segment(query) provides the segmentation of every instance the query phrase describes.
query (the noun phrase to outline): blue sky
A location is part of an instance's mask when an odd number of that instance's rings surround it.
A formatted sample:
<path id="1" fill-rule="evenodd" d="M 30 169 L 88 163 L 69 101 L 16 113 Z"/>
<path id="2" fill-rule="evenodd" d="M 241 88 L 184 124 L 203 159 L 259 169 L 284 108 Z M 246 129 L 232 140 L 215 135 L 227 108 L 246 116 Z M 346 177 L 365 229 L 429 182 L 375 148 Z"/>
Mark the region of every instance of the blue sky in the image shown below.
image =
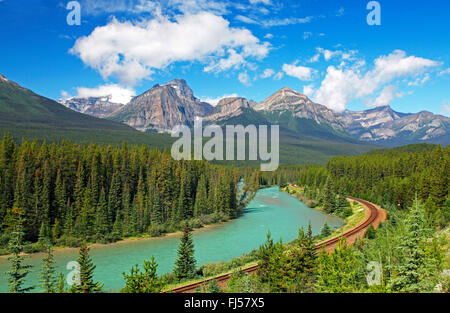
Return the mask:
<path id="1" fill-rule="evenodd" d="M 345 109 L 359 110 L 389 104 L 396 110 L 404 112 L 430 111 L 448 116 L 450 108 L 450 2 L 436 0 L 424 1 L 390 0 L 378 1 L 381 9 L 381 25 L 369 26 L 367 20 L 369 0 L 300 0 L 292 1 L 270 0 L 215 1 L 195 0 L 171 0 L 157 1 L 135 0 L 79 0 L 81 11 L 81 25 L 68 25 L 66 18 L 70 11 L 65 8 L 69 1 L 49 0 L 0 0 L 0 73 L 24 86 L 53 99 L 74 96 L 95 96 L 110 94 L 118 101 L 124 102 L 131 96 L 175 78 L 185 78 L 197 97 L 214 102 L 223 96 L 236 95 L 260 101 L 285 86 L 306 94 L 315 101 L 338 111 Z"/>

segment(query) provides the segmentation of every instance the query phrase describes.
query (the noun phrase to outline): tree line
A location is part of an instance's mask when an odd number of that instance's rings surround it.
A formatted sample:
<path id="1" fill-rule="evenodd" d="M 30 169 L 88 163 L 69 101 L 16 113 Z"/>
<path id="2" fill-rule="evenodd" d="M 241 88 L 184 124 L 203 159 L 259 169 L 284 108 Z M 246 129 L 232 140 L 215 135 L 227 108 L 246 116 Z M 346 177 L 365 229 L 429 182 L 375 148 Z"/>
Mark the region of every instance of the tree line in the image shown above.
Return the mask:
<path id="1" fill-rule="evenodd" d="M 48 144 L 25 140 L 18 146 L 9 135 L 0 140 L 0 248 L 5 247 L 14 228 L 14 209 L 19 208 L 23 214 L 24 240 L 28 242 L 42 242 L 46 238 L 60 245 L 79 245 L 83 242 L 111 242 L 124 237 L 145 234 L 158 235 L 162 233 L 181 229 L 184 221 L 188 221 L 193 227 L 237 217 L 254 192 L 246 187 L 240 193 L 236 185 L 240 178 L 237 171 L 231 167 L 214 165 L 204 161 L 174 161 L 169 153 L 144 146 L 129 146 L 125 143 L 120 147 L 106 146 L 93 144 L 80 145 L 65 141 L 58 144 Z"/>

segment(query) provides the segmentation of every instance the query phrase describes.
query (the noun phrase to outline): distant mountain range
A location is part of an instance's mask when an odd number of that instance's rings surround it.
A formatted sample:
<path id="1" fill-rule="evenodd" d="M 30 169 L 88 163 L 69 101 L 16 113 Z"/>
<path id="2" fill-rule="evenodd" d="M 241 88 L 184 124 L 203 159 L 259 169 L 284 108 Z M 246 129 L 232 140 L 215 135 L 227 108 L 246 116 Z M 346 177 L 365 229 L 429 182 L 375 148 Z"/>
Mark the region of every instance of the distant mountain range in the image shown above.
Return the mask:
<path id="1" fill-rule="evenodd" d="M 283 88 L 260 103 L 237 97 L 223 99 L 214 107 L 197 99 L 184 80 L 175 80 L 163 85 L 156 85 L 144 93 L 134 98 L 126 105 L 111 103 L 109 97 L 97 98 L 73 98 L 64 102 L 70 109 L 57 102 L 37 94 L 0 75 L 0 135 L 10 132 L 19 143 L 22 138 L 35 138 L 53 143 L 66 139 L 81 143 L 91 143 L 120 144 L 125 141 L 131 144 L 144 144 L 158 148 L 170 148 L 175 139 L 165 132 L 180 123 L 191 126 L 195 116 L 203 116 L 205 125 L 209 123 L 242 125 L 280 124 L 280 162 L 293 164 L 316 163 L 324 164 L 333 156 L 345 154 L 350 155 L 357 155 L 379 147 L 379 143 L 394 145 L 412 142 L 429 142 L 448 143 L 448 118 L 427 112 L 412 114 L 403 114 L 393 111 L 387 106 L 359 112 L 347 111 L 341 114 L 334 113 L 325 106 L 313 102 L 305 96 L 289 88 Z M 252 165 L 252 162 L 236 162 L 235 165 Z M 74 112 L 78 110 L 85 113 Z"/>
<path id="2" fill-rule="evenodd" d="M 299 137 L 312 135 L 332 139 L 342 139 L 360 141 L 383 146 L 392 146 L 423 142 L 449 144 L 450 140 L 450 118 L 425 111 L 413 114 L 396 112 L 388 106 L 384 106 L 362 111 L 351 111 L 347 110 L 341 113 L 334 112 L 323 105 L 313 102 L 306 96 L 289 88 L 283 88 L 259 103 L 243 98 L 236 97 L 223 99 L 214 107 L 196 98 L 184 79 L 175 79 L 163 85 L 156 85 L 149 90 L 131 100 L 128 104 L 124 106 L 108 102 L 106 98 L 101 99 L 93 98 L 86 99 L 80 98 L 74 98 L 61 102 L 68 107 L 80 112 L 124 123 L 140 131 L 151 132 L 168 132 L 177 124 L 192 126 L 195 116 L 203 116 L 205 121 L 212 123 L 227 124 L 230 119 L 239 120 L 243 123 L 266 123 L 279 124 L 295 133 L 290 135 Z"/>

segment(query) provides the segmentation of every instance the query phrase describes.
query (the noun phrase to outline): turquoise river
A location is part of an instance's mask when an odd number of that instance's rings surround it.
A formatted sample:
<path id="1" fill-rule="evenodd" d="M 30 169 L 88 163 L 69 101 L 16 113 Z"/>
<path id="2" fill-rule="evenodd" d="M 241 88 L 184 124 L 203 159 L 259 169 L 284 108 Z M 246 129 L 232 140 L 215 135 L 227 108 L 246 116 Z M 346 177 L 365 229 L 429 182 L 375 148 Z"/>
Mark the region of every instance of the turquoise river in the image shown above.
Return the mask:
<path id="1" fill-rule="evenodd" d="M 196 230 L 193 235 L 195 247 L 195 256 L 199 265 L 205 263 L 231 259 L 256 248 L 265 241 L 266 234 L 269 229 L 274 239 L 282 238 L 285 243 L 297 237 L 299 227 L 306 227 L 311 222 L 313 233 L 317 234 L 326 221 L 331 227 L 338 227 L 343 224 L 343 220 L 309 208 L 294 197 L 280 191 L 278 186 L 259 190 L 257 194 L 238 219 L 217 226 Z M 91 248 L 90 254 L 97 267 L 95 273 L 95 279 L 104 283 L 104 291 L 117 291 L 125 284 L 121 272 L 129 272 L 132 266 L 136 264 L 141 264 L 153 255 L 159 265 L 158 269 L 159 273 L 165 273 L 171 271 L 175 260 L 179 241 L 179 234 L 165 237 L 127 241 L 109 245 L 97 245 Z M 68 248 L 54 251 L 58 273 L 62 272 L 66 275 L 71 271 L 66 268 L 67 263 L 77 259 L 77 249 Z M 32 272 L 26 277 L 26 286 L 39 284 L 39 272 L 44 254 L 38 253 L 26 257 L 26 263 L 33 265 Z M 0 292 L 7 292 L 7 282 L 4 272 L 8 270 L 8 260 L 4 257 L 0 257 Z M 37 287 L 34 291 L 38 292 L 41 288 Z"/>

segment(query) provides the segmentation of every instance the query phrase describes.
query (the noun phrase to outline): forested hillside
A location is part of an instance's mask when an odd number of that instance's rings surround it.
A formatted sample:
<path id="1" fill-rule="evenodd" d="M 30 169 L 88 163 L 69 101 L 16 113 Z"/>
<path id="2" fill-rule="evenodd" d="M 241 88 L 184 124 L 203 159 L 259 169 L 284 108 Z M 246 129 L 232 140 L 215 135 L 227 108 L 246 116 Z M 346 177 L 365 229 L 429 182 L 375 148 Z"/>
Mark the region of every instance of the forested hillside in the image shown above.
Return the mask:
<path id="1" fill-rule="evenodd" d="M 5 136 L 0 143 L 0 215 L 1 245 L 6 246 L 9 233 L 13 226 L 13 208 L 19 208 L 24 215 L 25 241 L 36 242 L 43 238 L 50 237 L 54 243 L 65 245 L 77 245 L 83 241 L 94 242 L 110 242 L 124 237 L 145 234 L 158 235 L 164 232 L 179 230 L 182 221 L 190 221 L 192 227 L 236 217 L 242 207 L 237 196 L 237 171 L 229 167 L 212 165 L 203 161 L 174 161 L 168 153 L 150 149 L 146 146 L 128 146 L 124 144 L 120 147 L 93 145 L 79 145 L 68 142 L 60 144 L 52 144 L 24 141 L 19 147 L 11 137 Z"/>
<path id="2" fill-rule="evenodd" d="M 443 223 L 448 223 L 450 216 L 450 146 L 444 147 L 440 145 L 420 144 L 415 144 L 398 148 L 377 150 L 358 156 L 341 156 L 332 158 L 325 166 L 314 165 L 296 166 L 281 166 L 278 171 L 271 173 L 260 173 L 259 178 L 261 185 L 284 184 L 288 182 L 304 186 L 307 196 L 321 201 L 328 189 L 330 193 L 350 195 L 371 201 L 387 207 L 394 206 L 398 209 L 405 209 L 412 206 L 416 196 L 432 214 L 436 214 L 434 219 Z"/>

